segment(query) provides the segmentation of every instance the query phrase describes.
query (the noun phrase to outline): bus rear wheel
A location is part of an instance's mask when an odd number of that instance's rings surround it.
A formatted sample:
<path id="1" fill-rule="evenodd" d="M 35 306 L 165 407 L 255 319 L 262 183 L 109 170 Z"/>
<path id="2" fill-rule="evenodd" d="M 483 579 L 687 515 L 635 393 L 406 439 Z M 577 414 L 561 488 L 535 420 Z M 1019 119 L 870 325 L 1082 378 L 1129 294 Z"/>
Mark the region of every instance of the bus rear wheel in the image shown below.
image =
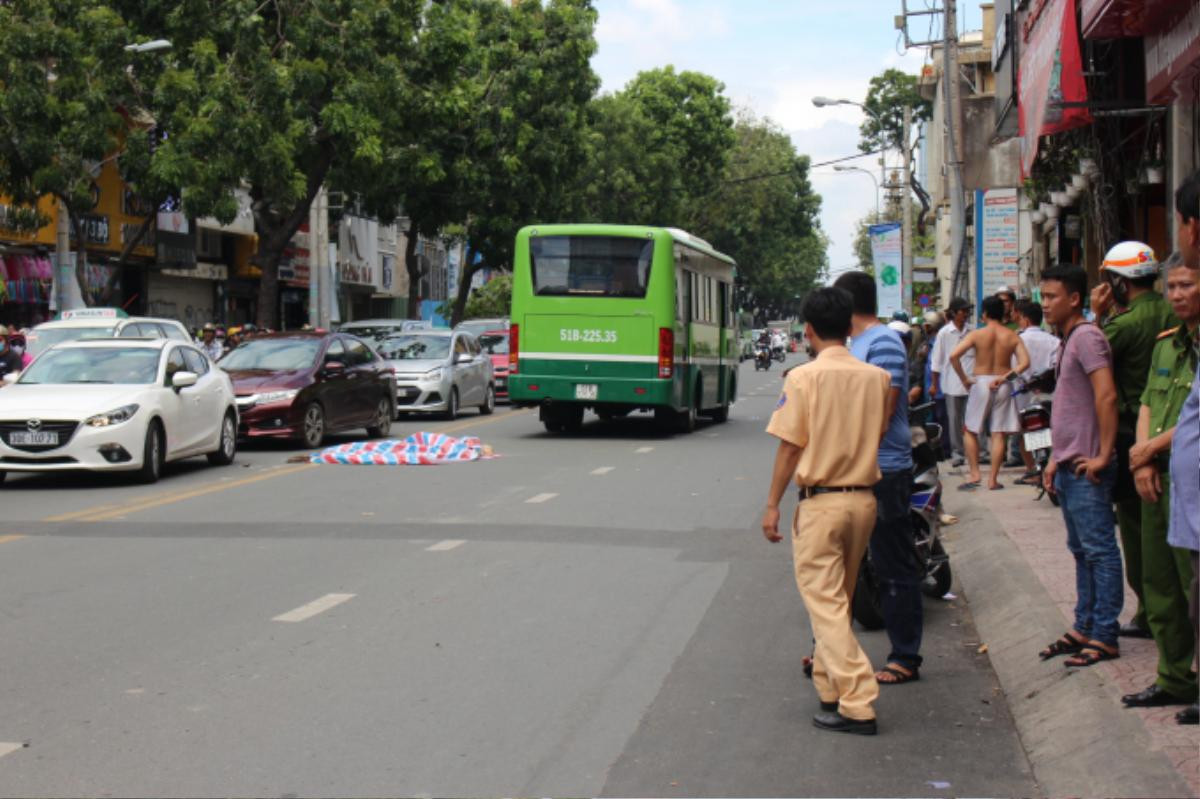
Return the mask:
<path id="1" fill-rule="evenodd" d="M 575 433 L 581 429 L 583 424 L 584 410 L 582 406 L 568 405 L 564 406 L 550 406 L 542 408 L 541 417 L 547 431 L 553 433 L 560 433 L 564 432 Z"/>

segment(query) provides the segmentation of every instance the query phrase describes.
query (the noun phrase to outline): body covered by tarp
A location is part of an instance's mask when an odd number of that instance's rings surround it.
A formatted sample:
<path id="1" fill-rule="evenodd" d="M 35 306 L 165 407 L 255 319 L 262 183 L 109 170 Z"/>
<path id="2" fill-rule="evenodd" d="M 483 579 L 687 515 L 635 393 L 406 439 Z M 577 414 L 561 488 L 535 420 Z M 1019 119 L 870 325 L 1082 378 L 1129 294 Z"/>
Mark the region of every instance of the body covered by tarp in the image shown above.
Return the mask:
<path id="1" fill-rule="evenodd" d="M 490 448 L 474 437 L 455 438 L 444 434 L 420 432 L 401 440 L 381 440 L 350 443 L 326 448 L 309 456 L 309 461 L 318 464 L 347 465 L 438 465 L 448 463 L 467 462 L 494 457 Z"/>

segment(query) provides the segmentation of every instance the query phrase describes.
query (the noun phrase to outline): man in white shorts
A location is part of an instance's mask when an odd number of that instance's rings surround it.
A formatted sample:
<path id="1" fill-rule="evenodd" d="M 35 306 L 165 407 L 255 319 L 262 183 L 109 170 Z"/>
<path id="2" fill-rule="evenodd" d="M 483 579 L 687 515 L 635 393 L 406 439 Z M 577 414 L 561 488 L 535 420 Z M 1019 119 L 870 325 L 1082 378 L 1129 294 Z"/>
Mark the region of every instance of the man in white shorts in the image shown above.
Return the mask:
<path id="1" fill-rule="evenodd" d="M 1003 488 L 999 481 L 999 471 L 1004 462 L 1005 435 L 1019 432 L 1019 419 L 1009 380 L 1029 368 L 1030 356 L 1020 336 L 1004 324 L 1005 309 L 1003 301 L 996 295 L 983 300 L 982 309 L 986 325 L 969 333 L 950 355 L 950 363 L 968 390 L 968 397 L 965 418 L 964 446 L 969 469 L 968 480 L 959 486 L 960 490 L 972 490 L 979 487 L 981 480 L 979 461 L 979 434 L 986 423 L 991 432 L 991 466 L 988 488 L 994 491 Z M 974 349 L 975 355 L 975 373 L 973 378 L 967 375 L 962 366 L 962 357 Z M 1015 353 L 1016 367 L 1009 369 Z"/>

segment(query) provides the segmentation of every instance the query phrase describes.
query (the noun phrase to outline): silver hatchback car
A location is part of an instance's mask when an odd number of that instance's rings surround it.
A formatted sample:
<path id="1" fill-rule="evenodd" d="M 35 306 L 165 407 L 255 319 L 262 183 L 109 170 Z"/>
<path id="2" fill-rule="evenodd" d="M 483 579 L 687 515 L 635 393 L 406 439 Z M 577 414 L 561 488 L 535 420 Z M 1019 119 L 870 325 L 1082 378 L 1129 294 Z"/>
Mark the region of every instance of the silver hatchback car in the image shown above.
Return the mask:
<path id="1" fill-rule="evenodd" d="M 396 373 L 396 414 L 438 412 L 453 420 L 463 407 L 478 407 L 480 414 L 491 414 L 496 406 L 492 361 L 470 333 L 445 330 L 423 330 L 389 336 L 375 343 L 376 351 Z"/>

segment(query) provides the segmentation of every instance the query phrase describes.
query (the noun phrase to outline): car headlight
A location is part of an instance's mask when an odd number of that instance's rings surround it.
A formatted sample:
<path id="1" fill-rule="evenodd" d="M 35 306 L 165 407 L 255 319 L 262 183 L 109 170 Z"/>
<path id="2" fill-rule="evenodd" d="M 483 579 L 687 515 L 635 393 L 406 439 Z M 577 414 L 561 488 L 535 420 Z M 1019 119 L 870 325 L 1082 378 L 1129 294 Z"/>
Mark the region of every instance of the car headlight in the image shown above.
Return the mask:
<path id="1" fill-rule="evenodd" d="M 432 382 L 435 381 L 440 381 L 443 375 L 443 369 L 439 367 L 425 373 L 422 377 L 423 380 Z"/>
<path id="2" fill-rule="evenodd" d="M 120 424 L 129 420 L 134 416 L 140 406 L 136 404 L 130 404 L 115 409 L 108 412 L 92 416 L 84 420 L 84 424 L 91 427 L 105 427 Z"/>
<path id="3" fill-rule="evenodd" d="M 265 404 L 286 401 L 290 401 L 298 394 L 298 390 L 288 390 L 284 391 L 276 391 L 257 394 L 255 404 Z"/>

